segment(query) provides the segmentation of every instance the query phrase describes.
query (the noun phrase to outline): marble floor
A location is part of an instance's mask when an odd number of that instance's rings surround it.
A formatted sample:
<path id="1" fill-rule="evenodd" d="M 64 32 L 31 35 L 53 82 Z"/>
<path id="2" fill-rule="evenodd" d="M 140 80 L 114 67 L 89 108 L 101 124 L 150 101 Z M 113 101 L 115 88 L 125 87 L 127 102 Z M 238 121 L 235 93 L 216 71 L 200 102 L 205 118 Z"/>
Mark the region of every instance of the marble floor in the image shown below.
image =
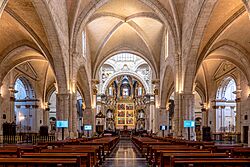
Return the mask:
<path id="1" fill-rule="evenodd" d="M 122 139 L 117 145 L 115 149 L 113 151 L 106 159 L 103 165 L 105 167 L 146 167 L 148 166 L 145 158 L 143 158 L 139 151 L 137 149 L 132 143 L 129 139 L 127 140 Z"/>

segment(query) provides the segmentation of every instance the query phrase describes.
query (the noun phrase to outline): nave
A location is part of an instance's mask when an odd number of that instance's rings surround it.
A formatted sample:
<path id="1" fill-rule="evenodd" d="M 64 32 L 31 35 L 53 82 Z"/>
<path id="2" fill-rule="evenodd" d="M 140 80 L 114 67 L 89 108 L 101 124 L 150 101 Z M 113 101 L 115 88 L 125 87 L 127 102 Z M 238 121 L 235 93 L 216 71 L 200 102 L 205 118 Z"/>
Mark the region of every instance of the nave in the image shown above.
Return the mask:
<path id="1" fill-rule="evenodd" d="M 114 150 L 112 152 L 105 160 L 103 167 L 146 167 L 147 165 L 146 158 L 142 156 L 142 155 L 130 140 L 122 139 L 121 139 Z"/>
<path id="2" fill-rule="evenodd" d="M 206 159 L 206 166 L 223 166 L 224 161 L 237 167 L 248 166 L 250 159 L 250 17 L 250 0 L 0 0 L 0 146 L 0 166 L 7 164 L 21 166 L 38 164 L 42 166 L 65 166 L 69 167 L 90 166 L 168 166 L 169 162 L 184 166 L 191 165 L 201 167 Z M 187 164 L 189 157 L 193 161 Z M 169 161 L 173 155 L 175 160 Z"/>
<path id="3" fill-rule="evenodd" d="M 44 167 L 56 167 L 60 166 L 65 167 L 145 167 L 149 166 L 156 167 L 214 167 L 250 167 L 250 148 L 245 145 L 239 144 L 227 144 L 211 142 L 193 141 L 171 138 L 173 137 L 160 137 L 148 135 L 142 136 L 130 136 L 125 139 L 123 137 L 115 135 L 117 136 L 103 136 L 92 138 L 67 139 L 59 141 L 43 142 L 40 141 L 36 144 L 22 143 L 24 144 L 3 144 L 0 148 L 0 166 L 11 167 L 35 166 Z"/>

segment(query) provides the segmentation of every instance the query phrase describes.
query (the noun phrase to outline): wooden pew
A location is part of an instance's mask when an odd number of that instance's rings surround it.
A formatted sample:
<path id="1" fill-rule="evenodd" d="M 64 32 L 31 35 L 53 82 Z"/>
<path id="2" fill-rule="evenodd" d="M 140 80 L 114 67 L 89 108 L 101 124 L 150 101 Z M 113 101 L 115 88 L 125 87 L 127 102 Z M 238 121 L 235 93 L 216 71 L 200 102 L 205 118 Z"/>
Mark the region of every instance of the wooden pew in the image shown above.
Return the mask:
<path id="1" fill-rule="evenodd" d="M 236 148 L 232 149 L 232 153 L 231 151 L 232 157 L 237 158 L 235 157 L 248 158 L 250 157 L 250 147 L 245 147 L 247 148 Z"/>
<path id="2" fill-rule="evenodd" d="M 47 149 L 41 150 L 41 153 L 86 153 L 90 154 L 91 158 L 91 162 L 90 160 L 91 166 L 97 166 L 101 163 L 99 158 L 98 157 L 98 151 L 100 150 L 96 149 L 95 149 L 91 147 L 85 149 L 81 148 L 63 148 Z"/>
<path id="3" fill-rule="evenodd" d="M 229 166 L 232 167 L 249 167 L 250 165 L 250 159 L 246 158 L 171 158 L 171 167 L 184 167 L 188 166 L 203 167 L 214 167 L 212 166 L 221 167 Z"/>
<path id="4" fill-rule="evenodd" d="M 102 145 L 104 148 L 105 153 L 109 154 L 115 147 L 119 141 L 119 137 L 102 137 L 104 138 L 100 138 L 89 141 L 84 142 L 80 142 L 80 145 Z"/>
<path id="5" fill-rule="evenodd" d="M 0 150 L 0 156 L 1 158 L 5 158 L 18 157 L 19 154 L 20 156 L 20 151 L 14 150 Z"/>
<path id="6" fill-rule="evenodd" d="M 70 159 L 75 158 L 81 159 L 80 160 L 81 164 L 80 167 L 91 167 L 90 158 L 91 160 L 90 154 L 86 153 L 22 153 L 21 156 L 21 158 L 40 158 L 42 159 L 47 158 L 52 159 L 50 158 L 54 159 L 61 158 L 65 159 L 72 158 Z M 50 161 L 49 159 L 48 161 Z"/>
<path id="7" fill-rule="evenodd" d="M 199 152 L 199 153 L 186 152 L 184 153 L 161 153 L 160 158 L 160 162 L 159 166 L 162 167 L 170 167 L 170 162 L 171 158 L 227 158 L 229 155 L 225 153 L 203 153 Z"/>
<path id="8" fill-rule="evenodd" d="M 143 154 L 147 152 L 148 152 L 148 147 L 151 145 L 171 145 L 171 142 L 168 142 L 160 140 L 154 139 L 147 137 L 132 137 L 132 141 L 134 144 L 142 153 Z"/>
<path id="9" fill-rule="evenodd" d="M 116 145 L 119 141 L 119 137 L 103 137 L 101 138 L 87 139 L 73 139 L 61 141 L 58 141 L 46 143 L 38 143 L 41 144 L 47 144 L 51 149 L 41 149 L 40 152 L 55 153 L 61 153 L 59 152 L 66 153 L 64 152 L 71 153 L 89 153 L 91 156 L 91 162 L 95 165 L 102 164 L 105 158 L 105 155 L 111 152 L 112 150 Z"/>
<path id="10" fill-rule="evenodd" d="M 75 158 L 66 158 L 68 159 L 62 158 L 50 159 L 49 162 L 47 158 L 0 158 L 0 166 L 4 166 L 21 167 L 25 166 L 30 167 L 38 166 L 39 167 L 56 167 L 60 166 L 67 167 L 79 167 L 81 164 L 80 160 Z"/>
<path id="11" fill-rule="evenodd" d="M 166 154 L 171 154 L 178 153 L 187 154 L 191 153 L 196 154 L 194 153 L 202 154 L 207 153 L 205 154 L 212 153 L 208 150 L 197 150 L 199 149 L 193 150 L 189 150 L 179 149 L 181 150 L 175 149 L 170 149 L 168 150 L 157 150 L 157 151 L 154 155 L 154 156 L 149 159 L 149 163 L 155 165 L 153 166 L 160 164 L 161 162 L 161 155 Z"/>
<path id="12" fill-rule="evenodd" d="M 92 150 L 90 149 L 94 150 L 92 149 L 96 150 L 97 154 L 97 159 L 99 159 L 99 164 L 100 164 L 105 160 L 104 147 L 101 145 L 97 146 L 99 145 L 64 145 L 63 148 L 66 149 L 75 149 L 88 150 Z M 92 156 L 94 156 L 93 154 Z"/>
<path id="13" fill-rule="evenodd" d="M 66 142 L 64 141 L 53 141 L 49 142 L 38 142 L 37 144 L 38 146 L 43 145 L 45 145 L 50 146 L 54 148 L 55 147 L 63 147 L 61 146 L 65 145 Z"/>
<path id="14" fill-rule="evenodd" d="M 40 152 L 38 151 L 42 148 L 44 148 L 44 146 L 40 146 L 28 145 L 5 145 L 2 147 L 0 147 L 0 157 L 20 157 L 21 152 L 31 152 L 29 153 Z"/>
<path id="15" fill-rule="evenodd" d="M 149 146 L 148 148 L 147 159 L 148 159 L 150 163 L 154 163 L 157 162 L 158 157 L 160 157 L 160 153 L 166 151 L 185 151 L 183 152 L 193 151 L 195 150 L 202 151 L 198 149 L 193 147 L 178 145 L 152 145 L 154 146 Z"/>

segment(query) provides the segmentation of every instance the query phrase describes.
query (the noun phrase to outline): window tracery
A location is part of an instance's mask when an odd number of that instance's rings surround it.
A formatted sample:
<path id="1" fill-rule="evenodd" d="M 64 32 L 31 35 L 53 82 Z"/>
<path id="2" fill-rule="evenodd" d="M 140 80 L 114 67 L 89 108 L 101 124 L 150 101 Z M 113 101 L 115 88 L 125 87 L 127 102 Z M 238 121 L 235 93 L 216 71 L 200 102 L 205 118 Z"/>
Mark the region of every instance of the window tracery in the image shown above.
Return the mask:
<path id="1" fill-rule="evenodd" d="M 236 89 L 236 84 L 235 80 L 231 77 L 227 77 L 222 81 L 220 86 L 217 91 L 217 95 L 216 100 L 217 98 L 216 106 L 218 106 L 218 109 L 216 109 L 216 128 L 218 132 L 234 132 L 235 130 L 236 106 L 236 101 L 235 103 L 236 97 L 236 93 L 235 95 Z"/>

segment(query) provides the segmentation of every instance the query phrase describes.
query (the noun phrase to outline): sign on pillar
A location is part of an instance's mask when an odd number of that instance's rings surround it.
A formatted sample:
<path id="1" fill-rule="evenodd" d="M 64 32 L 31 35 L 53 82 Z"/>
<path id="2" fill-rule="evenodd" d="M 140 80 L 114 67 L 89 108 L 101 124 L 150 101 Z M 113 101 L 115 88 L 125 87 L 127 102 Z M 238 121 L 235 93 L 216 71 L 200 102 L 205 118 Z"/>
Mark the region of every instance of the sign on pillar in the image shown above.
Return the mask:
<path id="1" fill-rule="evenodd" d="M 56 123 L 56 127 L 59 129 L 61 129 L 62 133 L 61 132 L 62 137 L 61 135 L 62 138 L 60 139 L 64 140 L 64 128 L 68 128 L 68 120 L 57 120 Z"/>
<path id="2" fill-rule="evenodd" d="M 184 120 L 184 128 L 187 128 L 188 133 L 187 131 L 188 135 L 187 136 L 188 140 L 191 140 L 191 129 L 195 127 L 195 121 L 193 120 Z"/>
<path id="3" fill-rule="evenodd" d="M 87 135 L 91 136 L 93 132 L 93 124 L 94 126 L 93 121 L 93 116 L 92 109 L 90 108 L 86 108 L 84 112 L 83 121 L 83 127 L 85 127 L 85 125 L 90 125 L 92 126 L 91 130 L 87 129 L 89 130 L 86 130 L 83 128 L 84 135 Z"/>

